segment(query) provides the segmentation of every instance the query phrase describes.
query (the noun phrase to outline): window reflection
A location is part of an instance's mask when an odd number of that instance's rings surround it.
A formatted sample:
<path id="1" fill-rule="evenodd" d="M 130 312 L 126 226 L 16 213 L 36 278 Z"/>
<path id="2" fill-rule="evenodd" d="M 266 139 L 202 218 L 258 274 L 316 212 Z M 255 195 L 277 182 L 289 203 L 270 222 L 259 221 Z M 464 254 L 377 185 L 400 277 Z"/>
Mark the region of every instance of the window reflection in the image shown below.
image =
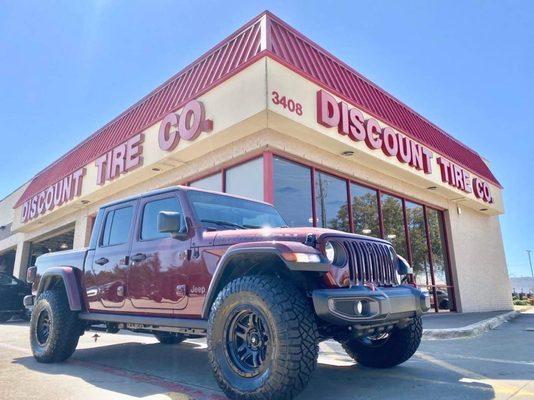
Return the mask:
<path id="1" fill-rule="evenodd" d="M 181 206 L 176 197 L 172 197 L 168 198 L 160 199 L 146 203 L 144 207 L 142 216 L 141 237 L 142 240 L 148 240 L 171 237 L 170 233 L 160 233 L 158 227 L 158 216 L 161 211 L 179 212 L 181 215 L 182 227 L 185 227 Z"/>
<path id="2" fill-rule="evenodd" d="M 446 258 L 445 243 L 445 236 L 443 222 L 439 211 L 431 209 L 427 209 L 427 214 L 429 234 L 431 243 L 431 248 L 434 272 L 436 285 L 448 285 L 448 278 L 446 273 L 448 261 Z"/>
<path id="3" fill-rule="evenodd" d="M 406 259 L 408 259 L 407 253 L 406 234 L 405 236 L 404 223 L 403 208 L 401 199 L 387 194 L 382 194 L 381 199 L 381 206 L 383 218 L 384 230 L 384 238 L 392 243 L 397 253 Z"/>
<path id="4" fill-rule="evenodd" d="M 362 234 L 376 237 L 380 237 L 377 192 L 376 191 L 356 184 L 351 183 L 350 188 L 351 195 L 352 197 L 351 202 L 354 232 L 358 234 Z"/>
<path id="5" fill-rule="evenodd" d="M 263 158 L 258 158 L 236 166 L 226 170 L 226 193 L 237 195 L 257 200 L 263 201 L 264 197 L 263 176 Z"/>
<path id="6" fill-rule="evenodd" d="M 443 213 L 437 210 L 427 208 L 427 221 L 431 246 L 432 261 L 435 283 L 437 287 L 436 290 L 438 298 L 438 306 L 440 310 L 453 309 L 454 306 L 452 301 L 453 297 L 452 282 L 449 273 L 449 266 L 447 257 L 445 237 L 445 231 L 443 217 Z M 440 295 L 442 299 L 440 302 Z"/>
<path id="7" fill-rule="evenodd" d="M 315 193 L 317 222 L 317 226 L 325 228 L 329 228 L 349 232 L 350 230 L 348 214 L 346 181 L 321 172 L 317 172 L 315 178 Z"/>
<path id="8" fill-rule="evenodd" d="M 222 187 L 222 173 L 217 173 L 190 183 L 190 186 L 201 189 L 215 191 L 222 192 L 223 188 Z"/>
<path id="9" fill-rule="evenodd" d="M 311 169 L 278 157 L 274 157 L 273 165 L 274 204 L 289 226 L 313 226 L 312 208 Z"/>
<path id="10" fill-rule="evenodd" d="M 421 205 L 407 201 L 405 202 L 406 210 L 406 217 L 410 240 L 410 244 L 412 259 L 412 267 L 416 276 L 417 283 L 423 285 L 432 285 L 427 238 L 426 233 L 424 214 L 424 207 Z"/>

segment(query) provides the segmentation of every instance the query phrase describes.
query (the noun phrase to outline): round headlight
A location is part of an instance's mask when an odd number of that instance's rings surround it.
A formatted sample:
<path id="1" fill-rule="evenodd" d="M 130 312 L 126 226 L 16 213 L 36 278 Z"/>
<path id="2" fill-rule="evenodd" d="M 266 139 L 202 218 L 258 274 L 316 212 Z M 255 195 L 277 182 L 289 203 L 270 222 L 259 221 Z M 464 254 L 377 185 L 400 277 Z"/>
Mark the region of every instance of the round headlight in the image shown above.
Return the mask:
<path id="1" fill-rule="evenodd" d="M 335 259 L 335 249 L 332 243 L 330 242 L 326 242 L 325 245 L 325 254 L 330 263 L 333 263 Z"/>

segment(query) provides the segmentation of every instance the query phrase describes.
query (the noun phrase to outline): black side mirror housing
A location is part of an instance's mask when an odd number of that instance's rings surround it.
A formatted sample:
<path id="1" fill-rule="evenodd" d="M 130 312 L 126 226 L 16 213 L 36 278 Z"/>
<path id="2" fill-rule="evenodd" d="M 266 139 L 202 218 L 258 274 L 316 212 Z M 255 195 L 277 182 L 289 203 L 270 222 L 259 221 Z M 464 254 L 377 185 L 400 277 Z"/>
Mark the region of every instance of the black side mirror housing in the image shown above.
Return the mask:
<path id="1" fill-rule="evenodd" d="M 158 215 L 158 222 L 157 220 L 158 227 L 158 231 L 161 233 L 171 233 L 172 237 L 180 239 L 186 237 L 187 235 L 183 228 L 182 223 L 182 216 L 179 212 L 165 211 L 160 211 Z"/>

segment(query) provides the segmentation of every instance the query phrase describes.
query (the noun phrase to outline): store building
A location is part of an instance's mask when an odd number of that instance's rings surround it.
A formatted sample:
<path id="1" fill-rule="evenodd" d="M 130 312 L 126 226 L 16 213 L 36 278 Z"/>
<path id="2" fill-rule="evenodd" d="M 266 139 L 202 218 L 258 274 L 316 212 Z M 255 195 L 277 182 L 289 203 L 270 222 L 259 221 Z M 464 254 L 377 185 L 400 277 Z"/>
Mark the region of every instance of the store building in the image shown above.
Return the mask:
<path id="1" fill-rule="evenodd" d="M 290 225 L 329 227 L 389 239 L 416 270 L 418 284 L 432 292 L 435 311 L 455 310 L 465 312 L 511 308 L 510 289 L 498 216 L 503 213 L 502 188 L 483 158 L 270 13 L 262 13 L 34 177 L 33 179 L 1 202 L 0 265 L 20 276 L 40 253 L 87 245 L 94 217 L 100 205 L 136 193 L 175 184 L 184 184 L 262 199 L 275 205 Z"/>

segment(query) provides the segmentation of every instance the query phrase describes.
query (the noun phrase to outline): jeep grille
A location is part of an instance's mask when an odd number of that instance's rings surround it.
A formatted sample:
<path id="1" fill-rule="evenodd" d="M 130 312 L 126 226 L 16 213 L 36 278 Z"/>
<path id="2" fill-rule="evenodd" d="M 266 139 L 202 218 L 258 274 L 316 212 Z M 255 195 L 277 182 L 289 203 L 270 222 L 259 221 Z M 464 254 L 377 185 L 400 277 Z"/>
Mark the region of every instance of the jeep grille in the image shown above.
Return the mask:
<path id="1" fill-rule="evenodd" d="M 397 257 L 395 252 L 391 245 L 384 243 L 370 240 L 352 239 L 344 239 L 337 238 L 328 240 L 331 242 L 336 242 L 344 248 L 347 254 L 347 261 L 352 285 L 357 285 L 372 284 L 376 286 L 385 286 L 398 285 L 397 272 Z"/>

